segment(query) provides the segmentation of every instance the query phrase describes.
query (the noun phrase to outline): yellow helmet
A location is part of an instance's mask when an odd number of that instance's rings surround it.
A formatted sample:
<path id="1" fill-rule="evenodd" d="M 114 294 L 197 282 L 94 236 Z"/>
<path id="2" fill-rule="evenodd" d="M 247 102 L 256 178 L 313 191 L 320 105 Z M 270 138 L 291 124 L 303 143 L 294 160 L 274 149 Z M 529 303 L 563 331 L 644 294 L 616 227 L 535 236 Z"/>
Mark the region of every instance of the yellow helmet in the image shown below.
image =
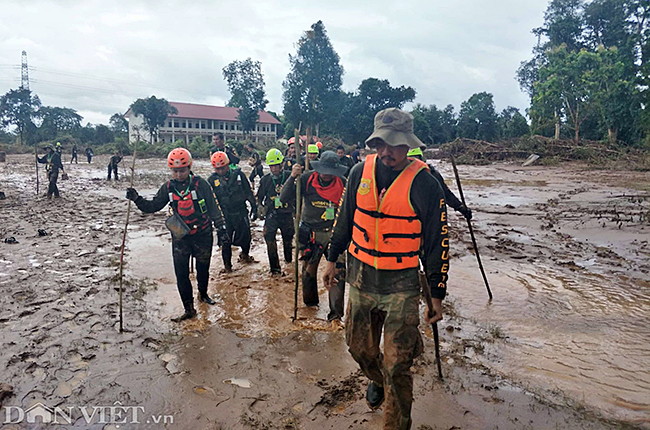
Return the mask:
<path id="1" fill-rule="evenodd" d="M 283 162 L 284 157 L 281 151 L 275 148 L 272 148 L 267 152 L 266 157 L 266 164 L 270 166 L 280 164 Z"/>
<path id="2" fill-rule="evenodd" d="M 422 149 L 418 147 L 419 148 L 413 148 L 408 151 L 407 156 L 418 156 L 423 157 L 423 153 Z"/>

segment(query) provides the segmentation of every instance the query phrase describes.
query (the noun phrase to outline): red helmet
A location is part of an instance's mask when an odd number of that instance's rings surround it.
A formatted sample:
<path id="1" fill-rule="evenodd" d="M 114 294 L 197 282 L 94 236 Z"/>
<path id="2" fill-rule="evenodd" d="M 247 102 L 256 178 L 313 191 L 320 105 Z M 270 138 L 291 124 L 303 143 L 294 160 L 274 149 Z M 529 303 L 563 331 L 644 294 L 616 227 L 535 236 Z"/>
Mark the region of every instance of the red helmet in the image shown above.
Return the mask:
<path id="1" fill-rule="evenodd" d="M 295 143 L 295 137 L 291 137 L 288 141 L 288 145 L 291 145 Z"/>
<path id="2" fill-rule="evenodd" d="M 218 168 L 228 166 L 230 163 L 229 159 L 226 153 L 221 151 L 214 152 L 211 158 L 211 162 L 214 168 Z"/>
<path id="3" fill-rule="evenodd" d="M 323 146 L 322 141 L 321 143 L 320 141 L 316 143 L 317 146 L 319 150 L 322 150 Z"/>
<path id="4" fill-rule="evenodd" d="M 169 168 L 191 167 L 192 163 L 192 158 L 191 154 L 187 149 L 183 148 L 174 148 L 168 155 L 167 159 Z"/>

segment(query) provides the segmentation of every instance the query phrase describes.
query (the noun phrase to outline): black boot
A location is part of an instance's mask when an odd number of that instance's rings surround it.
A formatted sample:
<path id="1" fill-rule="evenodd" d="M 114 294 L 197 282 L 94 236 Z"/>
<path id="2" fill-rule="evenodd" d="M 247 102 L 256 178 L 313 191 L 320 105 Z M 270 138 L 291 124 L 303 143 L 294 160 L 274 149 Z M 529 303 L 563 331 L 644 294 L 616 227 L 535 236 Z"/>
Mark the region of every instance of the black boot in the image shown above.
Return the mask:
<path id="1" fill-rule="evenodd" d="M 303 302 L 307 306 L 316 306 L 319 304 L 319 300 L 317 286 L 317 277 L 312 277 L 309 273 L 305 272 L 302 277 Z"/>
<path id="2" fill-rule="evenodd" d="M 174 322 L 179 322 L 190 319 L 194 318 L 197 314 L 196 310 L 194 308 L 193 304 L 188 304 L 186 305 L 185 306 L 185 313 L 180 316 L 172 318 L 173 323 Z"/>
<path id="3" fill-rule="evenodd" d="M 214 305 L 217 303 L 207 295 L 207 293 L 205 294 L 201 294 L 199 298 L 199 301 L 205 303 L 206 303 L 209 305 Z"/>
<path id="4" fill-rule="evenodd" d="M 366 399 L 368 404 L 372 409 L 376 409 L 380 407 L 384 400 L 384 387 L 377 384 L 373 381 L 371 381 L 368 387 L 366 395 Z"/>

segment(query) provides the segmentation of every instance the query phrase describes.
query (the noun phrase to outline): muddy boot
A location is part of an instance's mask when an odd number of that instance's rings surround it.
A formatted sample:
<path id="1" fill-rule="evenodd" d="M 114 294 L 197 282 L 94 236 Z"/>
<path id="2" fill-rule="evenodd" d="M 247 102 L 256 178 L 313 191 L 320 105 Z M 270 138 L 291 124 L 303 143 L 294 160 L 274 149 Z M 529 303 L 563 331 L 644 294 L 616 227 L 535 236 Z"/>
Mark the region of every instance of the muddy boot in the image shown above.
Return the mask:
<path id="1" fill-rule="evenodd" d="M 316 306 L 319 304 L 319 300 L 317 288 L 317 277 L 312 277 L 309 273 L 305 272 L 302 277 L 303 302 L 307 306 Z"/>
<path id="2" fill-rule="evenodd" d="M 239 261 L 245 264 L 249 264 L 257 262 L 256 261 L 253 257 L 247 254 L 240 254 L 239 259 Z"/>
<path id="3" fill-rule="evenodd" d="M 185 305 L 185 313 L 177 317 L 172 318 L 173 323 L 174 322 L 179 322 L 190 319 L 194 318 L 197 314 L 197 313 L 192 303 Z"/>
<path id="4" fill-rule="evenodd" d="M 199 301 L 205 303 L 206 303 L 209 305 L 214 305 L 217 303 L 206 294 L 201 294 L 199 298 Z"/>

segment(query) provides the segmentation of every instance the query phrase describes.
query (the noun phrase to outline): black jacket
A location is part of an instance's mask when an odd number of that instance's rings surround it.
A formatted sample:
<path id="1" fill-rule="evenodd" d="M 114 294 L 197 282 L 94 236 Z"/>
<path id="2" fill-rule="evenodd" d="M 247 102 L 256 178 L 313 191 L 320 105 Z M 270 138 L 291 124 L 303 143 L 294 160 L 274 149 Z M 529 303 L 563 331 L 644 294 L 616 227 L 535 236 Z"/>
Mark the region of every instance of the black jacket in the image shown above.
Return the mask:
<path id="1" fill-rule="evenodd" d="M 247 178 L 239 168 L 230 169 L 226 176 L 220 176 L 215 172 L 208 178 L 208 182 L 211 187 L 218 202 L 226 217 L 236 215 L 247 214 L 246 201 L 248 201 L 253 209 L 256 207 L 256 201 Z"/>

